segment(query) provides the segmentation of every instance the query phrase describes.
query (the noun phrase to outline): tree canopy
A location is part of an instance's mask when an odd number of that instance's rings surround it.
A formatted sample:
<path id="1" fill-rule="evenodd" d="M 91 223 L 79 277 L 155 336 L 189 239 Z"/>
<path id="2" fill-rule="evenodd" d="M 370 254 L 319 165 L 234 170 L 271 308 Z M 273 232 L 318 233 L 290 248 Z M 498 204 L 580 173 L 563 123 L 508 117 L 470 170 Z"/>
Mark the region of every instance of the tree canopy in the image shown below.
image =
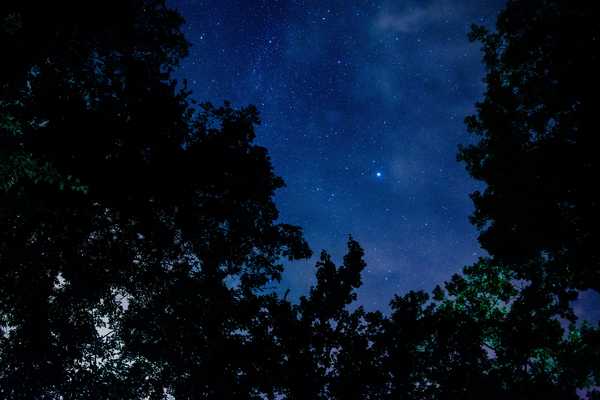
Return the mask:
<path id="1" fill-rule="evenodd" d="M 350 236 L 340 265 L 324 250 L 315 265 L 316 284 L 296 302 L 267 289 L 281 278 L 284 262 L 312 255 L 299 227 L 279 222 L 273 195 L 284 183 L 274 172 L 266 150 L 254 143 L 258 112 L 253 106 L 242 108 L 195 103 L 185 85 L 171 76 L 188 45 L 181 32 L 182 18 L 161 0 L 136 0 L 44 3 L 14 0 L 0 3 L 0 42 L 9 56 L 0 66 L 0 397 L 8 399 L 449 399 L 600 399 L 600 328 L 577 320 L 570 303 L 579 289 L 599 289 L 595 222 L 597 203 L 592 184 L 596 171 L 591 100 L 595 83 L 597 26 L 589 5 L 559 1 L 510 1 L 500 16 L 495 33 L 475 27 L 472 37 L 484 42 L 487 93 L 467 125 L 481 140 L 460 150 L 470 174 L 488 184 L 485 192 L 473 194 L 476 210 L 473 221 L 481 230 L 481 243 L 490 253 L 429 293 L 417 290 L 392 298 L 389 313 L 367 311 L 355 302 L 365 264 L 363 248 Z"/>
<path id="2" fill-rule="evenodd" d="M 594 105 L 599 86 L 599 47 L 600 29 L 592 3 L 561 0 L 535 0 L 531 1 L 509 1 L 499 16 L 496 30 L 491 32 L 476 26 L 470 37 L 483 43 L 484 61 L 487 70 L 485 98 L 477 104 L 477 114 L 467 119 L 467 127 L 476 135 L 477 143 L 461 149 L 459 158 L 464 161 L 470 174 L 486 184 L 485 191 L 472 194 L 476 209 L 472 220 L 481 231 L 480 240 L 482 246 L 501 263 L 519 268 L 525 279 L 543 263 L 543 272 L 555 287 L 600 290 L 600 261 L 596 242 L 600 234 L 598 220 L 600 213 L 594 182 L 599 175 L 600 164 L 596 152 L 598 145 L 598 123 Z"/>
<path id="3" fill-rule="evenodd" d="M 159 0 L 110 2 L 3 2 L 1 8 L 2 28 L 0 40 L 10 55 L 0 70 L 2 163 L 0 275 L 0 392 L 2 398 L 139 398 L 162 395 L 164 388 L 177 393 L 191 390 L 201 375 L 218 391 L 239 380 L 240 361 L 213 352 L 226 347 L 244 347 L 244 335 L 234 333 L 253 323 L 253 312 L 260 307 L 253 292 L 281 275 L 280 258 L 305 258 L 310 252 L 298 227 L 274 223 L 278 216 L 271 196 L 284 182 L 274 174 L 265 149 L 252 143 L 259 116 L 253 107 L 237 110 L 205 104 L 195 112 L 188 91 L 169 76 L 188 46 L 179 29 L 183 19 Z M 228 280 L 240 282 L 236 286 L 227 285 Z"/>

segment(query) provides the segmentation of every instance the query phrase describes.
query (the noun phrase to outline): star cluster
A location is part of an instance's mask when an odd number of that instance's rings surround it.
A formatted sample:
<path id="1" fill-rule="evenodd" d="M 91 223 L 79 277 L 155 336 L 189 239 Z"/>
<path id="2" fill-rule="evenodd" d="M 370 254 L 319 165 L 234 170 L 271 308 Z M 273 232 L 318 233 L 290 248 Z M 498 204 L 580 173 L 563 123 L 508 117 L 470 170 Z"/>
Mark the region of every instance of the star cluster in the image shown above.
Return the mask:
<path id="1" fill-rule="evenodd" d="M 193 47 L 178 74 L 188 82 L 197 100 L 218 103 L 229 99 L 236 107 L 254 103 L 261 112 L 263 122 L 258 130 L 258 142 L 268 148 L 277 173 L 284 178 L 288 186 L 276 195 L 282 221 L 303 226 L 308 240 L 318 256 L 320 248 L 329 250 L 338 261 L 343 254 L 348 234 L 352 234 L 365 248 L 368 263 L 358 301 L 368 308 L 385 308 L 392 294 L 413 289 L 429 289 L 484 254 L 476 242 L 476 232 L 467 219 L 473 209 L 468 194 L 479 186 L 456 160 L 457 145 L 471 141 L 462 122 L 484 91 L 480 47 L 466 39 L 471 23 L 492 25 L 503 0 L 298 1 L 226 1 L 178 0 L 170 2 L 186 17 L 186 34 Z M 283 283 L 296 295 L 304 293 L 314 275 L 311 262 L 290 264 Z"/>

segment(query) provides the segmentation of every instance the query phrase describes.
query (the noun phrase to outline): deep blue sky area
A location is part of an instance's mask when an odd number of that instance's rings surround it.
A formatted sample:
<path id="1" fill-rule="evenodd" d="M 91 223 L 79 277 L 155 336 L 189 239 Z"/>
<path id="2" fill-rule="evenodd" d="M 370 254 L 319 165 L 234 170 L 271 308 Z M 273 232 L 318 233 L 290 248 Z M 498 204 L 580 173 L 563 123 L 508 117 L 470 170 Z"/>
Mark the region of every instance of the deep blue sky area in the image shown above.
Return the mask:
<path id="1" fill-rule="evenodd" d="M 504 0 L 291 1 L 226 1 L 178 0 L 169 2 L 186 17 L 185 33 L 192 46 L 189 57 L 184 61 L 177 75 L 187 79 L 196 99 L 219 104 L 228 99 L 236 106 L 257 105 L 264 121 L 258 129 L 258 143 L 268 148 L 277 173 L 284 178 L 288 186 L 279 192 L 276 198 L 282 221 L 302 226 L 316 256 L 310 261 L 290 264 L 282 283 L 295 296 L 304 293 L 313 281 L 315 258 L 325 248 L 340 262 L 350 233 L 364 246 L 368 263 L 358 301 L 368 309 L 385 309 L 393 295 L 413 289 L 430 289 L 484 254 L 477 244 L 475 229 L 467 221 L 473 207 L 468 195 L 479 186 L 456 160 L 457 145 L 471 140 L 462 122 L 483 94 L 483 70 L 479 45 L 468 42 L 467 34 L 472 23 L 492 25 Z"/>
<path id="2" fill-rule="evenodd" d="M 257 141 L 268 148 L 276 171 L 288 184 L 276 197 L 282 221 L 302 226 L 316 256 L 309 262 L 288 265 L 282 284 L 295 296 L 304 293 L 313 281 L 315 258 L 325 248 L 340 262 L 350 233 L 365 247 L 367 264 L 358 301 L 369 309 L 385 309 L 393 294 L 415 289 L 430 289 L 482 255 L 474 229 L 467 220 L 473 208 L 468 194 L 479 186 L 456 160 L 457 145 L 471 140 L 462 122 L 484 91 L 480 48 L 466 39 L 471 23 L 492 25 L 504 0 L 335 1 L 225 1 L 179 0 L 170 2 L 186 18 L 185 33 L 192 45 L 189 57 L 185 59 L 177 76 L 187 79 L 196 99 L 218 104 L 229 99 L 236 107 L 254 103 L 260 111 L 263 121 L 257 131 Z"/>

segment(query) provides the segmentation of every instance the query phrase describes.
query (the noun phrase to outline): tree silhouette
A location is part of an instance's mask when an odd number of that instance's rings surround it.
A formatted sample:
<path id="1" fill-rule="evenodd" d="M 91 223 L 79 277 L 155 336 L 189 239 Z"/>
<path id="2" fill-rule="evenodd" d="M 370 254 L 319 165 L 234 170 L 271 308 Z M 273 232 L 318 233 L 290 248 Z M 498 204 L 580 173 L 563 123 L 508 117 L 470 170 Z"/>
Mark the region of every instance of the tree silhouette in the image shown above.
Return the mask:
<path id="1" fill-rule="evenodd" d="M 458 159 L 464 161 L 470 174 L 487 185 L 484 191 L 472 193 L 476 209 L 471 221 L 480 229 L 480 243 L 493 257 L 493 264 L 503 266 L 498 272 L 519 283 L 518 295 L 512 298 L 509 314 L 497 319 L 498 329 L 494 348 L 496 374 L 512 392 L 526 398 L 536 395 L 546 398 L 577 398 L 575 387 L 593 387 L 598 381 L 597 361 L 600 351 L 593 341 L 599 332 L 585 323 L 577 329 L 572 323 L 567 332 L 560 326 L 577 320 L 570 303 L 577 298 L 578 290 L 593 289 L 600 292 L 600 268 L 595 242 L 599 236 L 597 220 L 598 202 L 592 183 L 599 171 L 595 149 L 599 141 L 594 132 L 597 125 L 592 106 L 598 85 L 598 26 L 589 3 L 556 0 L 509 1 L 498 17 L 496 30 L 491 32 L 481 27 L 473 27 L 470 39 L 482 42 L 486 69 L 486 91 L 484 100 L 477 104 L 477 114 L 466 119 L 468 129 L 478 137 L 478 143 L 461 148 Z"/>
<path id="2" fill-rule="evenodd" d="M 600 31 L 591 3 L 560 0 L 536 0 L 532 1 L 509 1 L 499 16 L 496 31 L 490 32 L 480 27 L 474 27 L 470 37 L 483 43 L 484 61 L 487 69 L 485 98 L 477 106 L 477 114 L 467 119 L 468 128 L 477 136 L 479 142 L 461 149 L 459 158 L 464 161 L 470 174 L 487 185 L 486 190 L 472 194 L 476 209 L 472 220 L 481 231 L 480 242 L 500 263 L 519 269 L 519 276 L 525 279 L 542 270 L 550 287 L 600 290 L 599 258 L 596 243 L 600 233 L 597 221 L 600 210 L 593 182 L 600 172 L 597 154 L 598 138 L 595 132 L 598 125 L 593 105 L 599 87 L 598 74 L 599 69 L 598 42 Z"/>
<path id="3" fill-rule="evenodd" d="M 434 365 L 441 361 L 442 368 L 438 377 L 439 393 L 437 398 L 480 398 L 484 396 L 500 399 L 505 398 L 527 399 L 532 398 L 579 399 L 578 390 L 591 389 L 598 384 L 598 349 L 594 341 L 598 331 L 585 324 L 578 326 L 571 324 L 565 329 L 560 319 L 561 310 L 550 290 L 539 290 L 533 285 L 525 286 L 515 278 L 516 274 L 483 259 L 470 267 L 465 268 L 462 276 L 457 275 L 445 284 L 445 290 L 438 288 L 433 292 L 437 304 L 433 326 L 435 335 L 433 348 L 435 352 Z M 581 363 L 573 362 L 580 357 Z"/>
<path id="4" fill-rule="evenodd" d="M 366 312 L 361 308 L 349 309 L 364 266 L 362 251 L 356 242 L 350 240 L 344 266 L 337 267 L 325 251 L 317 264 L 317 284 L 296 306 L 283 299 L 271 298 L 269 330 L 272 339 L 275 350 L 270 356 L 272 372 L 268 373 L 273 390 L 270 398 L 302 399 L 307 398 L 340 399 L 479 399 L 483 397 L 494 399 L 579 399 L 581 393 L 593 394 L 600 381 L 600 352 L 598 346 L 599 330 L 585 323 L 577 325 L 560 319 L 562 308 L 551 291 L 521 282 L 516 277 L 516 273 L 487 259 L 482 259 L 434 290 L 431 296 L 424 292 L 410 292 L 403 296 L 396 296 L 391 303 L 391 314 L 386 316 L 379 312 Z"/>
<path id="5" fill-rule="evenodd" d="M 328 253 L 322 252 L 316 267 L 317 282 L 308 295 L 301 298 L 296 306 L 283 299 L 275 300 L 271 306 L 273 321 L 272 334 L 279 346 L 278 352 L 281 358 L 279 370 L 273 375 L 277 385 L 278 393 L 290 399 L 362 399 L 375 398 L 384 386 L 385 377 L 376 364 L 376 349 L 368 343 L 384 317 L 379 313 L 367 313 L 360 307 L 352 311 L 348 307 L 356 298 L 355 290 L 361 285 L 361 273 L 366 265 L 363 259 L 364 252 L 357 242 L 350 237 L 342 266 L 337 267 Z"/>
<path id="6" fill-rule="evenodd" d="M 186 148 L 179 171 L 198 171 L 196 177 L 184 176 L 188 183 L 180 182 L 180 190 L 186 191 L 175 198 L 174 209 L 162 210 L 159 219 L 144 235 L 148 237 L 165 223 L 172 252 L 155 259 L 156 248 L 164 253 L 166 247 L 162 238 L 148 250 L 149 259 L 140 259 L 138 265 L 146 265 L 128 288 L 128 307 L 119 327 L 119 336 L 123 339 L 125 360 L 135 381 L 150 376 L 147 380 L 151 393 L 160 396 L 165 388 L 179 399 L 203 395 L 219 398 L 247 398 L 251 392 L 254 364 L 260 360 L 260 352 L 255 347 L 251 333 L 257 323 L 257 317 L 266 299 L 254 292 L 269 281 L 278 280 L 282 269 L 278 262 L 281 257 L 296 258 L 309 256 L 310 252 L 296 227 L 274 224 L 277 214 L 271 198 L 274 190 L 281 185 L 281 180 L 273 175 L 264 149 L 251 144 L 256 114 L 254 109 L 235 111 L 227 107 L 218 109 L 206 105 L 206 112 L 200 115 L 196 138 Z"/>
<path id="7" fill-rule="evenodd" d="M 486 97 L 467 124 L 481 141 L 460 151 L 471 174 L 489 185 L 484 193 L 475 193 L 476 212 L 472 219 L 481 230 L 481 243 L 492 253 L 429 293 L 412 291 L 391 301 L 391 313 L 368 312 L 354 304 L 365 265 L 363 248 L 350 236 L 342 265 L 337 266 L 324 250 L 316 264 L 316 285 L 296 303 L 267 290 L 267 284 L 280 280 L 283 260 L 309 257 L 311 253 L 299 227 L 278 223 L 273 194 L 284 182 L 274 174 L 267 151 L 253 142 L 259 117 L 256 109 L 193 103 L 185 86 L 170 75 L 188 47 L 180 31 L 181 17 L 159 0 L 92 1 L 84 4 L 65 2 L 4 1 L 0 6 L 0 43 L 10 56 L 0 66 L 0 397 L 8 399 L 423 399 L 578 399 L 584 391 L 591 400 L 600 397 L 600 330 L 577 320 L 570 306 L 576 289 L 599 289 L 595 218 L 598 206 L 590 183 L 596 175 L 591 99 L 594 92 L 598 55 L 590 53 L 598 37 L 590 6 L 557 1 L 509 2 L 499 19 L 497 33 L 475 28 L 473 38 L 483 41 L 488 72 Z"/>
<path id="8" fill-rule="evenodd" d="M 2 172 L 0 252 L 0 393 L 2 398 L 155 398 L 171 392 L 180 398 L 212 395 L 222 398 L 245 397 L 244 374 L 258 357 L 247 344 L 244 329 L 251 328 L 262 301 L 256 293 L 266 282 L 280 278 L 280 257 L 303 258 L 310 253 L 298 227 L 274 223 L 278 215 L 271 196 L 284 182 L 274 175 L 265 149 L 251 143 L 259 116 L 253 107 L 235 111 L 227 104 L 219 109 L 207 104 L 195 114 L 186 88 L 180 89 L 169 75 L 188 46 L 179 30 L 182 18 L 158 0 L 85 3 L 2 2 L 0 12 L 3 23 L 0 40 L 11 57 L 2 63 L 0 87 Z"/>

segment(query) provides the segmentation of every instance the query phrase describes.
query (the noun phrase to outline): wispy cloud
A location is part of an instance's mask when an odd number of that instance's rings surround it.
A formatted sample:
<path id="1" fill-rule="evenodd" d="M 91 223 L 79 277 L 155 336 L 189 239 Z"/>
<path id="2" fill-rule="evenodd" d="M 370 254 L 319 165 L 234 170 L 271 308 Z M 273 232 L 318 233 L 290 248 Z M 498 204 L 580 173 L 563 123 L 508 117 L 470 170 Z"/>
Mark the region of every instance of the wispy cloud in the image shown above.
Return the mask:
<path id="1" fill-rule="evenodd" d="M 413 7 L 408 7 L 400 11 L 387 10 L 382 12 L 377 18 L 376 25 L 380 30 L 390 30 L 405 33 L 415 32 L 427 25 L 437 22 L 456 18 L 460 13 L 460 6 L 449 0 L 437 0 L 425 5 L 417 5 Z"/>

